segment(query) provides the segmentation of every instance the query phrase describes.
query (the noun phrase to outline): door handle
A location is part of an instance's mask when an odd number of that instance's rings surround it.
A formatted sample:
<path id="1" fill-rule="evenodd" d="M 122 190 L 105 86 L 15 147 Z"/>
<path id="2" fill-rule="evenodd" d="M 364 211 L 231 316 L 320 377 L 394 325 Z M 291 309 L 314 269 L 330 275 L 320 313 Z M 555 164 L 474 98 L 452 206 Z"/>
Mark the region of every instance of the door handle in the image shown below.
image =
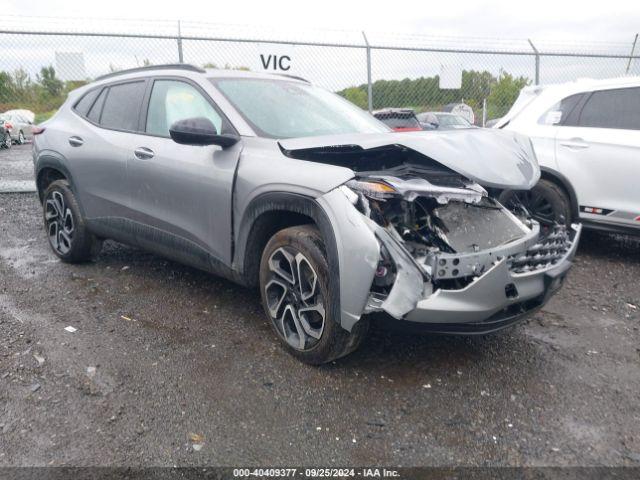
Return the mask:
<path id="1" fill-rule="evenodd" d="M 69 137 L 68 141 L 71 146 L 76 147 L 82 146 L 84 143 L 83 139 L 77 136 L 72 136 L 70 137 Z"/>
<path id="2" fill-rule="evenodd" d="M 134 151 L 134 155 L 139 159 L 143 160 L 150 159 L 154 157 L 154 153 L 151 149 L 144 147 L 140 147 L 135 150 Z"/>
<path id="3" fill-rule="evenodd" d="M 589 144 L 585 142 L 582 138 L 570 138 L 572 139 L 564 140 L 560 141 L 560 145 L 573 149 L 584 149 L 589 147 Z"/>

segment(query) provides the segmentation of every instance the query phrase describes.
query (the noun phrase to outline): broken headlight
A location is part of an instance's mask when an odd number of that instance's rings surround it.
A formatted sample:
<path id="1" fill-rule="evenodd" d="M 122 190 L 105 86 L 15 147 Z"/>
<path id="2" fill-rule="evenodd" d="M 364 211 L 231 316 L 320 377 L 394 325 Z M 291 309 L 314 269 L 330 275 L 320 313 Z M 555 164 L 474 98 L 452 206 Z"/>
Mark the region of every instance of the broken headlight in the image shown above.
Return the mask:
<path id="1" fill-rule="evenodd" d="M 346 183 L 346 186 L 352 190 L 369 198 L 384 200 L 396 196 L 398 193 L 395 188 L 381 181 L 371 181 L 351 180 Z"/>

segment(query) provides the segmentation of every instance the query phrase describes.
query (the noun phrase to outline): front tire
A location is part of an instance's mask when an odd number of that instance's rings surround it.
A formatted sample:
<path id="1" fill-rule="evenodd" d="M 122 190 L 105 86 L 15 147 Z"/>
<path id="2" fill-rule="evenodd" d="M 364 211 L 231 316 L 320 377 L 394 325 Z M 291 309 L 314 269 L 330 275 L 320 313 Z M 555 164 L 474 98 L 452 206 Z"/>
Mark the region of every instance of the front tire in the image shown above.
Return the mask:
<path id="1" fill-rule="evenodd" d="M 43 214 L 45 226 L 51 248 L 60 259 L 68 263 L 78 263 L 90 260 L 98 254 L 101 248 L 101 242 L 87 229 L 85 220 L 81 212 L 77 201 L 66 180 L 56 180 L 49 185 L 43 196 Z"/>
<path id="2" fill-rule="evenodd" d="M 25 139 L 24 135 L 22 131 L 20 131 L 19 134 L 17 143 L 20 145 L 23 145 L 25 143 Z"/>
<path id="3" fill-rule="evenodd" d="M 302 225 L 281 230 L 272 237 L 263 251 L 260 268 L 260 287 L 263 306 L 272 327 L 284 348 L 291 354 L 303 362 L 314 365 L 326 363 L 351 353 L 359 346 L 368 329 L 368 320 L 362 317 L 350 332 L 341 327 L 337 318 L 333 318 L 332 307 L 334 300 L 331 294 L 329 270 L 323 241 L 319 232 L 313 225 Z"/>
<path id="4" fill-rule="evenodd" d="M 520 191 L 508 190 L 501 193 L 499 200 L 504 206 L 515 213 L 522 207 L 528 211 L 532 218 L 538 221 L 544 230 L 551 228 L 556 224 L 570 226 L 572 219 L 572 210 L 570 200 L 562 188 L 547 179 L 541 179 L 531 190 L 525 191 Z"/>

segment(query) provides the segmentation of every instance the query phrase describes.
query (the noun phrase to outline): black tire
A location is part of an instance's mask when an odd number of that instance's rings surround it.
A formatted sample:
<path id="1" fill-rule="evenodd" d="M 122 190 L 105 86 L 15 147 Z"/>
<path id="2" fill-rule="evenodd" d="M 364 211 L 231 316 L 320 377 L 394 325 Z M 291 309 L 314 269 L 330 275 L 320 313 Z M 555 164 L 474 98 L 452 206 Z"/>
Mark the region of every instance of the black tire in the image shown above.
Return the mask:
<path id="1" fill-rule="evenodd" d="M 20 131 L 19 134 L 17 143 L 20 145 L 23 145 L 25 143 L 25 139 L 24 135 L 22 131 Z"/>
<path id="2" fill-rule="evenodd" d="M 541 179 L 530 191 L 515 191 L 511 190 L 503 191 L 499 197 L 499 201 L 506 207 L 516 213 L 519 205 L 524 206 L 534 219 L 541 223 L 541 227 L 546 228 L 556 223 L 570 226 L 572 219 L 572 211 L 570 199 L 562 188 L 556 184 L 546 179 Z"/>
<path id="3" fill-rule="evenodd" d="M 272 237 L 263 251 L 260 267 L 260 288 L 263 306 L 269 322 L 284 348 L 292 355 L 303 362 L 314 365 L 327 363 L 351 353 L 360 345 L 368 330 L 368 319 L 364 317 L 356 323 L 351 332 L 342 328 L 331 307 L 334 303 L 329 286 L 330 278 L 323 240 L 317 228 L 311 225 L 302 225 L 281 230 Z M 322 304 L 324 313 L 322 328 L 320 326 L 320 312 L 310 306 Z M 291 281 L 284 280 L 291 272 Z M 304 295 L 314 295 L 304 301 Z M 316 283 L 310 280 L 315 273 Z M 293 254 L 293 262 L 286 257 Z M 275 272 L 282 271 L 282 275 Z"/>
<path id="4" fill-rule="evenodd" d="M 63 180 L 56 180 L 49 185 L 43 195 L 43 215 L 45 228 L 51 248 L 60 259 L 68 263 L 78 263 L 87 261 L 97 256 L 101 248 L 101 241 L 88 231 L 85 220 L 82 214 L 77 201 L 67 181 Z"/>
<path id="5" fill-rule="evenodd" d="M 12 143 L 13 143 L 10 135 L 9 132 L 7 132 L 4 139 L 3 144 L 2 146 L 7 149 L 9 149 L 12 147 Z"/>

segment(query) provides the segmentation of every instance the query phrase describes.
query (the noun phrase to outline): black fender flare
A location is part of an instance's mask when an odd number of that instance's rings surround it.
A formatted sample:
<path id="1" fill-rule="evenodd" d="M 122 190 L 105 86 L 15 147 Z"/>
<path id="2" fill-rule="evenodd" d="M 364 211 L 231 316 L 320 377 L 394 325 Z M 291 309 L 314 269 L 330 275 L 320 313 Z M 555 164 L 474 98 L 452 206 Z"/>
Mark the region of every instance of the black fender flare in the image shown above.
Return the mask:
<path id="1" fill-rule="evenodd" d="M 339 323 L 341 319 L 340 298 L 340 279 L 337 243 L 332 224 L 324 210 L 312 197 L 290 192 L 270 192 L 259 195 L 250 202 L 240 221 L 236 238 L 234 257 L 234 269 L 242 275 L 245 284 L 252 285 L 253 279 L 248 277 L 255 269 L 255 265 L 247 265 L 247 248 L 251 243 L 251 236 L 257 220 L 265 213 L 279 211 L 295 213 L 304 215 L 312 219 L 322 235 L 326 251 L 330 277 L 329 286 L 334 302 L 329 306 L 333 319 Z"/>
<path id="2" fill-rule="evenodd" d="M 35 161 L 35 172 L 36 186 L 40 197 L 41 194 L 39 182 L 41 173 L 45 168 L 52 168 L 62 173 L 68 181 L 72 190 L 75 191 L 74 181 L 72 176 L 65 164 L 63 156 L 56 152 L 48 150 L 41 151 Z M 40 198 L 41 202 L 42 198 Z"/>

